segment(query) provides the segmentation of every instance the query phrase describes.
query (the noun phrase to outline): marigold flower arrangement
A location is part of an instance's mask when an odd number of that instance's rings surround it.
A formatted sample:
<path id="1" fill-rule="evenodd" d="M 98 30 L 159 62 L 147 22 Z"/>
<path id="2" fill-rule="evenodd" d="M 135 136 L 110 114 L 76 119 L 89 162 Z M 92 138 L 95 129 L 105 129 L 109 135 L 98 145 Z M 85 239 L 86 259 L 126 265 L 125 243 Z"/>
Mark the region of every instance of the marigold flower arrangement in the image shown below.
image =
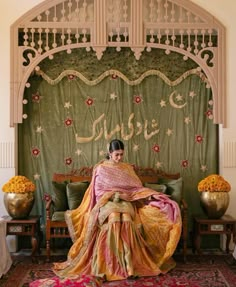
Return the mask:
<path id="1" fill-rule="evenodd" d="M 231 187 L 229 183 L 221 176 L 216 174 L 212 174 L 200 181 L 198 185 L 198 191 L 201 192 L 207 191 L 210 192 L 229 192 L 231 189 Z"/>
<path id="2" fill-rule="evenodd" d="M 2 188 L 3 192 L 10 193 L 21 193 L 34 192 L 36 188 L 34 183 L 24 176 L 22 176 L 18 175 L 13 177 L 5 184 L 4 184 Z"/>

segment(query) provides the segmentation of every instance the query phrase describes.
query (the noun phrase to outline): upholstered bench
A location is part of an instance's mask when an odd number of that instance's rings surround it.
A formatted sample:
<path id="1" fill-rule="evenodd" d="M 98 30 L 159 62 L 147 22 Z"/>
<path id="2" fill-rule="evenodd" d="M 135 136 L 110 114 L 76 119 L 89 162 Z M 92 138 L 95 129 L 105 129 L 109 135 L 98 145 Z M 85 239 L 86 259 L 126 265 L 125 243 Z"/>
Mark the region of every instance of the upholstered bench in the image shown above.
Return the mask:
<path id="1" fill-rule="evenodd" d="M 70 237 L 64 215 L 66 210 L 70 209 L 71 210 L 77 208 L 80 204 L 91 180 L 92 174 L 92 168 L 83 168 L 75 173 L 69 174 L 54 174 L 52 180 L 52 191 L 51 195 L 45 195 L 46 205 L 46 249 L 47 261 L 50 261 L 51 245 L 51 240 L 54 240 L 58 238 L 70 238 Z M 181 240 L 183 251 L 183 260 L 186 261 L 187 247 L 187 205 L 183 197 L 183 183 L 179 173 L 175 174 L 158 173 L 158 172 L 152 169 L 143 169 L 135 167 L 136 172 L 145 187 L 151 188 L 157 191 L 163 192 L 171 196 L 171 198 L 179 204 L 182 215 L 182 233 Z"/>

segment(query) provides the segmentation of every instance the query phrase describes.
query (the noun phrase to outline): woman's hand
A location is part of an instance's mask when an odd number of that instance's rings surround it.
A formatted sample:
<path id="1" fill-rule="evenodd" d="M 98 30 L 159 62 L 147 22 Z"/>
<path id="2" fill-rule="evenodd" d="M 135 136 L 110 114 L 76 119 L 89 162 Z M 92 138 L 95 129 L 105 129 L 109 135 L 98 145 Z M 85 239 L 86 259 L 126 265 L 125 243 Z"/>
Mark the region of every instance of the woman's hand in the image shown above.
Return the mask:
<path id="1" fill-rule="evenodd" d="M 120 201 L 120 196 L 119 192 L 116 192 L 113 196 L 113 202 L 117 203 L 118 202 Z"/>

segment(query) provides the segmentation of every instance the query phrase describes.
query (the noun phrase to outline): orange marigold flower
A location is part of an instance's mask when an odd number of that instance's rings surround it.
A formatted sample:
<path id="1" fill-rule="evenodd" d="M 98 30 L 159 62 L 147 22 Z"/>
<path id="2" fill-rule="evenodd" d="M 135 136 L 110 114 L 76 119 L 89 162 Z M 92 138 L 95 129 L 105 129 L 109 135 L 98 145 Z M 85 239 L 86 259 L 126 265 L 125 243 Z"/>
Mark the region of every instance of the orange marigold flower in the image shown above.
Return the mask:
<path id="1" fill-rule="evenodd" d="M 212 174 L 200 181 L 198 185 L 198 191 L 201 192 L 207 191 L 210 192 L 228 192 L 231 190 L 231 186 L 230 185 L 221 175 L 213 174 Z"/>
<path id="2" fill-rule="evenodd" d="M 29 180 L 29 179 L 24 176 L 22 176 L 18 175 L 13 177 L 5 184 L 4 184 L 2 188 L 3 192 L 10 193 L 10 192 L 15 193 L 21 193 L 30 192 L 34 192 L 36 188 L 35 184 Z"/>

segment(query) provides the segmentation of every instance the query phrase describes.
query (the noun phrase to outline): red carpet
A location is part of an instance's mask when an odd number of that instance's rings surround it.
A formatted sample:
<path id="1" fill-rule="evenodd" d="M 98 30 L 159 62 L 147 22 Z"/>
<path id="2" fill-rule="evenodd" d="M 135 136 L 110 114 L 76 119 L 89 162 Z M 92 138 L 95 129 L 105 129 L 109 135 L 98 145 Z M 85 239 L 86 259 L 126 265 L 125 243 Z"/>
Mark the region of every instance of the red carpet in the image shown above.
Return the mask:
<path id="1" fill-rule="evenodd" d="M 14 262 L 9 272 L 0 279 L 0 286 L 11 287 L 24 287 L 32 285 L 32 282 L 39 279 L 54 278 L 55 280 L 51 280 L 51 284 L 44 282 L 44 285 L 37 285 L 40 286 L 79 286 L 83 287 L 102 286 L 106 287 L 117 286 L 148 287 L 152 286 L 167 287 L 201 287 L 199 286 L 208 287 L 236 287 L 236 265 L 234 266 L 230 265 L 230 255 L 204 255 L 200 256 L 196 255 L 189 255 L 187 264 L 182 263 L 180 257 L 176 257 L 177 266 L 174 270 L 164 275 L 153 277 L 142 278 L 113 282 L 104 282 L 97 286 L 93 281 L 93 285 L 89 283 L 89 279 L 85 285 L 77 279 L 68 283 L 54 283 L 57 278 L 51 270 L 52 263 L 44 263 L 45 257 L 41 256 L 39 259 L 38 263 L 31 263 L 31 262 L 29 257 L 24 257 L 14 258 Z M 52 260 L 57 261 L 61 260 L 57 256 Z"/>

